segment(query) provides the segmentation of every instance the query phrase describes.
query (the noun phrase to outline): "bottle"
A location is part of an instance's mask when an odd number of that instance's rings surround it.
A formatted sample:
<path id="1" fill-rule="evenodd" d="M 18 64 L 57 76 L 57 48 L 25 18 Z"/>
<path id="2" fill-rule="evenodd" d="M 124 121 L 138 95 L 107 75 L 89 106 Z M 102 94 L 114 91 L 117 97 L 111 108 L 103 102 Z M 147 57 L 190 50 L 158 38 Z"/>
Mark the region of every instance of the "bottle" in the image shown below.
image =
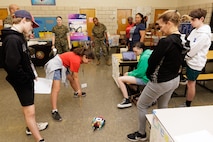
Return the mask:
<path id="1" fill-rule="evenodd" d="M 55 48 L 51 49 L 53 50 L 53 55 L 55 56 L 57 53 L 57 49 Z"/>

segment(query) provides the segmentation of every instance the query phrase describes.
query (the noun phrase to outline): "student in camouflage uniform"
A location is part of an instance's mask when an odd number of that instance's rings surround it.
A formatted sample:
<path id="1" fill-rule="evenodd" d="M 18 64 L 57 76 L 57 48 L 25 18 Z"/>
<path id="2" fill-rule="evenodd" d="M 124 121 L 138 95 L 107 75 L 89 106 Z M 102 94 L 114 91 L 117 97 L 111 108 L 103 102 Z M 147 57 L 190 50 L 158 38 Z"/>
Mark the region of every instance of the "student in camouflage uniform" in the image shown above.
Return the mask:
<path id="1" fill-rule="evenodd" d="M 69 32 L 68 28 L 64 25 L 62 23 L 62 18 L 61 16 L 57 16 L 56 18 L 57 22 L 57 25 L 53 27 L 52 31 L 53 35 L 52 40 L 52 49 L 56 48 L 57 49 L 57 53 L 59 54 L 69 51 L 71 49 L 71 45 L 70 40 Z"/>
<path id="2" fill-rule="evenodd" d="M 95 24 L 92 30 L 92 37 L 93 47 L 95 48 L 95 52 L 97 60 L 97 65 L 101 64 L 100 63 L 100 51 L 102 47 L 102 52 L 106 60 L 106 64 L 108 65 L 112 65 L 111 64 L 109 60 L 109 45 L 108 41 L 107 30 L 105 25 L 99 22 L 97 17 L 94 17 L 93 20 L 94 24 Z"/>
<path id="3" fill-rule="evenodd" d="M 19 9 L 18 5 L 14 4 L 10 4 L 9 7 L 9 9 L 10 15 L 9 15 L 5 18 L 3 22 L 4 26 L 4 28 L 11 27 L 13 23 L 12 18 L 13 20 L 13 16 L 15 12 L 15 11 L 19 10 Z"/>

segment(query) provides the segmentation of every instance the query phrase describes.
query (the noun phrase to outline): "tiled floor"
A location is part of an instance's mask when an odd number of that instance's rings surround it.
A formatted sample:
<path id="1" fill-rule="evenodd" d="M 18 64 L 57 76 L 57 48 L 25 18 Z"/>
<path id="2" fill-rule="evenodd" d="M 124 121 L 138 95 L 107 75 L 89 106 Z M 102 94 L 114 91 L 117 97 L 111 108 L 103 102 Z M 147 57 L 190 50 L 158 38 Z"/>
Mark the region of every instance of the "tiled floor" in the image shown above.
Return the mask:
<path id="1" fill-rule="evenodd" d="M 137 116 L 137 110 L 135 106 L 127 109 L 117 109 L 116 105 L 122 100 L 122 96 L 111 75 L 112 70 L 111 66 L 106 66 L 104 62 L 99 66 L 96 66 L 94 62 L 88 65 L 83 65 L 80 70 L 80 77 L 81 83 L 87 83 L 88 87 L 83 90 L 87 92 L 87 97 L 81 99 L 77 98 L 73 98 L 73 91 L 70 86 L 67 88 L 62 85 L 58 100 L 59 112 L 63 118 L 63 122 L 55 122 L 51 117 L 50 113 L 51 109 L 50 104 L 50 95 L 35 95 L 36 115 L 38 121 L 49 121 L 49 126 L 47 130 L 41 132 L 46 141 L 47 142 L 128 142 L 126 135 L 136 130 L 137 130 L 138 121 Z M 6 72 L 2 69 L 0 69 L 0 103 L 1 105 L 0 110 L 1 114 L 0 121 L 0 142 L 33 142 L 34 140 L 32 136 L 25 136 L 25 124 L 20 104 L 15 93 L 9 84 L 5 80 Z M 208 105 L 213 104 L 213 93 L 210 92 L 198 86 L 197 87 L 197 94 L 195 100 L 193 101 L 193 105 Z M 106 124 L 103 129 L 94 132 L 92 129 L 91 124 L 92 119 L 100 115 L 106 119 Z M 173 97 L 169 103 L 169 107 L 176 107 L 185 101 L 184 97 Z M 37 67 L 40 78 L 45 76 L 43 68 Z M 181 93 L 184 88 L 180 87 L 177 92 Z M 150 113 L 156 106 L 149 109 Z"/>

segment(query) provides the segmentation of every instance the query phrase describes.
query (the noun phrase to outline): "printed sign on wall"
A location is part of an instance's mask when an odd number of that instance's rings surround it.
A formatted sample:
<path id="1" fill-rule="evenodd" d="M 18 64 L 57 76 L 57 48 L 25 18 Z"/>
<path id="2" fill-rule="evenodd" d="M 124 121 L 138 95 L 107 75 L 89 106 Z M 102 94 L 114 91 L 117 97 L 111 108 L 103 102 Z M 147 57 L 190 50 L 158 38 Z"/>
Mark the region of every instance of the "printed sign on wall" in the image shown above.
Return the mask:
<path id="1" fill-rule="evenodd" d="M 32 5 L 56 5 L 55 0 L 31 0 Z"/>
<path id="2" fill-rule="evenodd" d="M 68 17 L 69 26 L 70 30 L 70 39 L 73 41 L 88 40 L 87 29 L 87 21 L 86 14 L 69 14 Z"/>

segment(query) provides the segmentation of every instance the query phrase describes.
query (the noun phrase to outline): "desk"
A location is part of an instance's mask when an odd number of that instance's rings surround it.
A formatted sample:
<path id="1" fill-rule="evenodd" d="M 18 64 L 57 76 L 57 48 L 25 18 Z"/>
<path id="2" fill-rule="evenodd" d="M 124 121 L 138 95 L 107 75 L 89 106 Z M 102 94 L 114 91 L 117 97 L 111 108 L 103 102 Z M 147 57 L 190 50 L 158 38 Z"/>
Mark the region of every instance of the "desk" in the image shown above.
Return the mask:
<path id="1" fill-rule="evenodd" d="M 207 54 L 207 60 L 213 60 L 213 50 L 209 50 Z"/>
<path id="2" fill-rule="evenodd" d="M 137 57 L 137 61 L 124 61 L 120 60 L 122 59 L 122 54 L 120 53 L 118 54 L 112 54 L 112 76 L 118 87 L 119 87 L 118 82 L 117 84 L 117 79 L 120 75 L 121 73 L 123 76 L 123 67 L 126 66 L 137 66 L 137 64 L 139 60 L 139 56 Z M 122 67 L 122 70 L 120 74 L 119 67 Z"/>
<path id="3" fill-rule="evenodd" d="M 186 135 L 192 139 L 186 142 L 213 142 L 213 129 L 212 125 L 213 115 L 213 106 L 200 106 L 198 107 L 191 107 L 179 108 L 157 109 L 153 110 L 153 120 L 151 128 L 150 137 L 150 142 L 185 142 L 184 139 L 178 141 L 181 137 L 183 138 L 183 135 Z M 194 137 L 190 137 L 191 133 L 203 131 L 201 130 L 207 130 L 210 134 L 210 135 L 207 140 L 202 135 L 195 135 Z M 198 140 L 203 139 L 200 141 Z"/>

